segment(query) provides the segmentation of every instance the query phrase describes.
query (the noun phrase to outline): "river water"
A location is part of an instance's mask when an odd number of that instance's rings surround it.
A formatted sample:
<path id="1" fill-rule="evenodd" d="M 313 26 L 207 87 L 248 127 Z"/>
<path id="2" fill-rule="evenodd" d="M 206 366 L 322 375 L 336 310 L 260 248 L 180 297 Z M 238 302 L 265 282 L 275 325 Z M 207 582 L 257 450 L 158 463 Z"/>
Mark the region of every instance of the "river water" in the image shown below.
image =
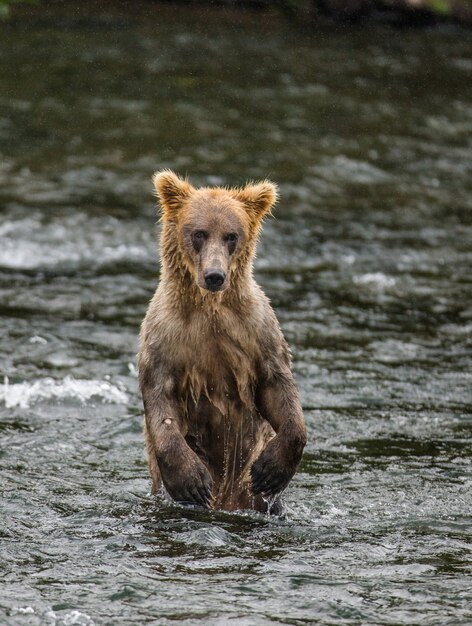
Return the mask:
<path id="1" fill-rule="evenodd" d="M 102 13 L 69 5 L 69 9 L 36 8 L 0 26 L 0 428 L 1 434 L 0 625 L 255 625 L 276 624 L 438 626 L 471 624 L 472 400 L 472 201 L 472 34 L 457 30 L 320 29 L 310 33 L 260 13 L 202 12 L 139 4 L 128 14 L 104 3 Z M 281 202 L 265 227 L 256 264 L 256 277 L 270 297 L 292 350 L 310 438 L 300 469 L 286 493 L 286 518 L 272 519 L 259 514 L 189 511 L 151 496 L 142 440 L 142 411 L 135 370 L 138 328 L 157 281 L 156 220 L 150 177 L 161 166 L 189 174 L 195 184 L 237 184 L 267 176 L 280 184 Z"/>

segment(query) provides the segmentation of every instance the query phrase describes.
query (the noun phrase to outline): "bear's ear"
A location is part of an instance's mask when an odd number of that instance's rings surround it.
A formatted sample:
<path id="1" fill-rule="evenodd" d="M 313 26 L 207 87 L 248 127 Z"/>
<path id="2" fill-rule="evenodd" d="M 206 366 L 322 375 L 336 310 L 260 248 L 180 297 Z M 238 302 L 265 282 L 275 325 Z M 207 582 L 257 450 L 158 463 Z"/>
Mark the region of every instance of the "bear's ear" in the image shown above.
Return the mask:
<path id="1" fill-rule="evenodd" d="M 251 184 L 236 192 L 236 197 L 244 206 L 251 220 L 257 223 L 267 214 L 278 199 L 278 193 L 277 186 L 269 181 L 264 181 L 259 183 Z"/>
<path id="2" fill-rule="evenodd" d="M 163 170 L 154 174 L 153 179 L 154 186 L 162 209 L 164 218 L 170 219 L 174 219 L 185 201 L 190 197 L 194 189 L 187 181 L 180 178 L 170 170 Z"/>

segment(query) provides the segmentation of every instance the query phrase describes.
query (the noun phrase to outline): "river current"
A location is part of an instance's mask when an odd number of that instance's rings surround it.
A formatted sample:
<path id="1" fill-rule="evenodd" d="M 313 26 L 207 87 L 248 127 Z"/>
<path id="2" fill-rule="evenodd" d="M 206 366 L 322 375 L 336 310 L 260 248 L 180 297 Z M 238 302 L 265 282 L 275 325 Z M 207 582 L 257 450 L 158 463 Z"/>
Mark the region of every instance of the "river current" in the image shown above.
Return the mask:
<path id="1" fill-rule="evenodd" d="M 472 33 L 453 29 L 401 31 L 379 27 L 306 30 L 258 12 L 203 11 L 140 3 L 127 12 L 112 5 L 47 8 L 45 2 L 0 26 L 0 625 L 189 625 L 451 626 L 472 624 L 472 339 L 472 79 Z M 257 514 L 192 511 L 151 496 L 142 438 L 142 406 L 137 386 L 135 358 L 139 326 L 158 279 L 157 222 L 151 174 L 164 166 L 189 175 L 195 184 L 240 185 L 248 179 L 270 178 L 280 185 L 281 200 L 264 229 L 256 262 L 255 276 L 271 299 L 293 353 L 294 372 L 300 389 L 310 439 L 299 470 L 285 495 L 286 515 L 281 520 Z"/>

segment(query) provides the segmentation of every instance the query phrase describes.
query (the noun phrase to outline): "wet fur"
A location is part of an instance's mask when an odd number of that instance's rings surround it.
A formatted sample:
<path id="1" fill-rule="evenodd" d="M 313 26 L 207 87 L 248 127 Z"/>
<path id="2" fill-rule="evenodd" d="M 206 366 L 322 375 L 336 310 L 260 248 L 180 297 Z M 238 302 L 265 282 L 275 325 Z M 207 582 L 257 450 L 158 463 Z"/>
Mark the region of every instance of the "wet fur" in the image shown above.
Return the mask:
<path id="1" fill-rule="evenodd" d="M 145 409 L 145 435 L 153 493 L 157 492 L 163 482 L 169 494 L 178 501 L 229 510 L 244 508 L 267 511 L 267 498 L 275 501 L 293 476 L 306 441 L 305 428 L 297 390 L 291 372 L 289 351 L 270 303 L 252 276 L 252 262 L 262 219 L 276 199 L 275 187 L 267 181 L 241 189 L 196 189 L 171 172 L 162 172 L 154 178 L 162 210 L 161 257 L 162 268 L 161 279 L 142 325 L 138 361 L 140 385 Z M 188 240 L 190 228 L 202 223 L 211 231 L 220 228 L 237 228 L 239 234 L 237 248 L 230 254 L 217 236 L 210 260 L 195 252 Z M 213 294 L 201 287 L 205 264 L 215 259 L 228 270 L 224 290 Z"/>

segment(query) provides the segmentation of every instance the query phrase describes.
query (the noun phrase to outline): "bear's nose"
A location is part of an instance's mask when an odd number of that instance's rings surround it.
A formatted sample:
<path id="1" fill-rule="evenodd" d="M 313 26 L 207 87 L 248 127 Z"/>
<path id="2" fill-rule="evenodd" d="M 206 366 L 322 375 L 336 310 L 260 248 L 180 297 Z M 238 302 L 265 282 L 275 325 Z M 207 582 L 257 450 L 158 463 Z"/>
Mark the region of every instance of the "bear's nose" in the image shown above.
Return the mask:
<path id="1" fill-rule="evenodd" d="M 215 291 L 219 289 L 223 285 L 226 275 L 223 271 L 216 269 L 210 269 L 204 273 L 205 287 L 211 291 Z"/>

